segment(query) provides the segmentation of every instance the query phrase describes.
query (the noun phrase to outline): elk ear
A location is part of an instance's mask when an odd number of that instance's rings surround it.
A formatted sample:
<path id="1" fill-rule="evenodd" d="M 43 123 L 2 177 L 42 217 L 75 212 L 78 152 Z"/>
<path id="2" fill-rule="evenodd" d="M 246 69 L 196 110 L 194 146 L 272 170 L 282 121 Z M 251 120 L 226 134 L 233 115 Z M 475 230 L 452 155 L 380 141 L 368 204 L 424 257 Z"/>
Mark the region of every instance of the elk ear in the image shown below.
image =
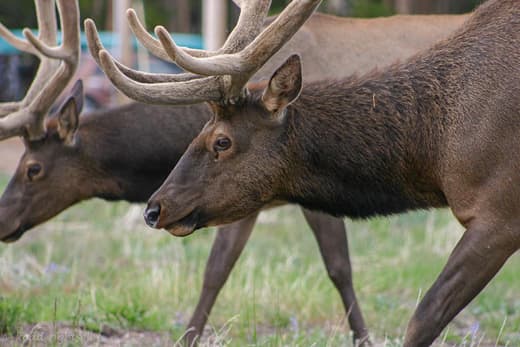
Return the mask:
<path id="1" fill-rule="evenodd" d="M 284 64 L 277 69 L 269 81 L 267 88 L 264 91 L 262 97 L 262 101 L 267 110 L 273 113 L 276 113 L 282 110 L 297 99 L 302 89 L 302 69 L 300 56 L 296 54 L 289 57 Z"/>
<path id="2" fill-rule="evenodd" d="M 58 113 L 58 134 L 65 144 L 70 145 L 74 144 L 74 136 L 78 128 L 79 122 L 79 118 L 83 105 L 83 85 L 81 80 L 78 80 L 73 87 L 70 95 L 61 107 Z"/>

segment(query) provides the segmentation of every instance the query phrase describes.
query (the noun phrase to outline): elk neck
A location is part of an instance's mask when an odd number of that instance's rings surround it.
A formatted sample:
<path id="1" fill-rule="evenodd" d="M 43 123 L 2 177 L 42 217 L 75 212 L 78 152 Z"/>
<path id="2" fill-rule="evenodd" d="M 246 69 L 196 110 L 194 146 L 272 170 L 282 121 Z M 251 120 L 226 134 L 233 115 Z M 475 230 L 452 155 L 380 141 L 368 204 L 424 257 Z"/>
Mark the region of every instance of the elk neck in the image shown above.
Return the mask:
<path id="1" fill-rule="evenodd" d="M 145 202 L 166 178 L 193 139 L 210 116 L 210 111 L 205 104 L 177 107 L 132 103 L 118 108 L 88 114 L 81 118 L 78 140 L 80 149 L 92 172 L 95 196 L 108 200 L 125 200 L 133 202 Z"/>
<path id="2" fill-rule="evenodd" d="M 505 63 L 513 56 L 519 57 L 516 46 L 519 17 L 515 1 L 492 1 L 485 5 L 458 31 L 451 38 L 412 58 L 403 64 L 394 66 L 381 72 L 373 72 L 359 79 L 352 78 L 343 80 L 313 83 L 306 86 L 298 100 L 288 108 L 285 136 L 285 150 L 290 153 L 291 160 L 281 198 L 311 208 L 319 208 L 331 214 L 363 217 L 395 213 L 422 208 L 445 206 L 447 202 L 443 190 L 443 181 L 463 158 L 457 157 L 476 128 L 485 129 L 496 123 L 489 114 L 505 119 L 514 117 L 484 111 L 504 109 L 504 105 L 510 105 L 512 111 L 518 96 L 513 95 L 517 89 L 514 77 L 518 68 Z M 501 106 L 494 105 L 490 100 L 499 100 Z"/>
<path id="3" fill-rule="evenodd" d="M 417 80 L 388 72 L 383 76 L 369 78 L 360 83 L 353 81 L 324 82 L 306 87 L 296 104 L 287 111 L 287 142 L 294 159 L 293 184 L 289 185 L 289 200 L 311 208 L 327 206 L 326 212 L 353 217 L 368 217 L 372 215 L 396 213 L 407 210 L 445 204 L 445 198 L 436 186 L 438 169 L 436 165 L 438 154 L 435 149 L 439 139 L 441 130 L 429 117 L 444 115 L 446 105 L 441 91 L 431 84 L 423 84 Z M 439 98 L 427 98 L 435 93 Z"/>

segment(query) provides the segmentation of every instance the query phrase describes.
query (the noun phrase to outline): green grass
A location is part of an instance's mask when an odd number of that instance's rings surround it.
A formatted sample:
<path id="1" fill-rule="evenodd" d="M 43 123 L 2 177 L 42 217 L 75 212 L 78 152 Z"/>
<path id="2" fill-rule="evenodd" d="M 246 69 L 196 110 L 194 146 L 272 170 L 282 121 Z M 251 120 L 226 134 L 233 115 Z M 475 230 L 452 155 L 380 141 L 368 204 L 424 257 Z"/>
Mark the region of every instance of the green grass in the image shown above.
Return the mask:
<path id="1" fill-rule="evenodd" d="M 11 335 L 24 323 L 64 321 L 99 332 L 105 326 L 123 329 L 170 331 L 174 338 L 179 337 L 197 301 L 205 264 L 214 235 L 214 229 L 200 231 L 186 239 L 175 238 L 166 233 L 144 227 L 140 217 L 141 208 L 124 203 L 112 204 L 94 200 L 70 209 L 50 222 L 29 232 L 18 243 L 0 246 L 0 332 Z M 347 345 L 351 342 L 339 297 L 327 276 L 313 237 L 296 206 L 269 211 L 259 224 L 217 302 L 209 322 L 223 346 L 330 346 Z M 368 325 L 376 341 L 385 342 L 385 346 L 400 346 L 407 323 L 417 302 L 437 276 L 462 231 L 447 210 L 430 212 L 423 212 L 359 222 L 347 221 L 357 294 Z M 486 289 L 449 327 L 442 335 L 447 345 L 483 339 L 483 345 L 520 346 L 520 289 L 519 257 L 515 255 Z M 0 183 L 5 185 L 5 178 L 0 178 Z"/>
<path id="2" fill-rule="evenodd" d="M 368 18 L 373 17 L 388 16 L 394 14 L 393 10 L 384 4 L 383 0 L 352 0 L 352 17 L 359 17 Z"/>

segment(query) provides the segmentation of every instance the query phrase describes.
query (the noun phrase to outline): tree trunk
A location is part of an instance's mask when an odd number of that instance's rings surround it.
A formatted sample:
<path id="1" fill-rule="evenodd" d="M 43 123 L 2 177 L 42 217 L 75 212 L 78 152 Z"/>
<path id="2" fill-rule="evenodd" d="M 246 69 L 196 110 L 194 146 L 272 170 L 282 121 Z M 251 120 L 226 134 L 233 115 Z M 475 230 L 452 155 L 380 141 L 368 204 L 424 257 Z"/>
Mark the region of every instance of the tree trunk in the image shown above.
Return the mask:
<path id="1" fill-rule="evenodd" d="M 440 13 L 445 12 L 449 12 L 449 2 L 442 0 L 415 0 L 412 5 L 412 13 L 419 14 Z"/>
<path id="2" fill-rule="evenodd" d="M 191 32 L 191 9 L 190 5 L 189 0 L 163 0 L 164 6 L 171 15 L 168 25 L 169 30 L 176 32 Z"/>
<path id="3" fill-rule="evenodd" d="M 411 0 L 395 0 L 394 3 L 396 13 L 403 14 L 408 14 L 412 13 L 412 7 Z"/>
<path id="4" fill-rule="evenodd" d="M 436 14 L 445 13 L 462 13 L 470 11 L 475 4 L 475 0 L 459 0 L 455 1 L 451 0 L 383 0 L 383 3 L 389 8 L 393 8 L 397 13 L 404 14 L 427 14 L 438 13 Z"/>
<path id="5" fill-rule="evenodd" d="M 345 16 L 349 14 L 350 13 L 351 7 L 350 1 L 346 0 L 328 0 L 327 5 L 327 12 L 336 15 L 341 16 Z"/>

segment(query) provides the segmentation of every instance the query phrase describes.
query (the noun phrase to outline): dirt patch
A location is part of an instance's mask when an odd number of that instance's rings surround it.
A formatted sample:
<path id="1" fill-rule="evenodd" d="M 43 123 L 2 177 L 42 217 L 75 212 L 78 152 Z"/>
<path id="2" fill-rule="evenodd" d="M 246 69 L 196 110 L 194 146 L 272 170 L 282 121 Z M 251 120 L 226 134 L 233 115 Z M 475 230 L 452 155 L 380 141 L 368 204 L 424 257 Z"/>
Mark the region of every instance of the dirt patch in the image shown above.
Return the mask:
<path id="1" fill-rule="evenodd" d="M 79 327 L 75 327 L 69 324 L 63 323 L 40 323 L 31 325 L 25 325 L 21 328 L 16 336 L 0 336 L 0 345 L 4 347 L 16 347 L 20 346 L 45 347 L 50 345 L 65 346 L 92 346 L 115 347 L 125 346 L 126 347 L 139 347 L 143 346 L 152 347 L 173 346 L 174 344 L 168 333 L 141 331 L 122 331 L 114 329 L 105 329 L 100 333 L 93 332 Z"/>
<path id="2" fill-rule="evenodd" d="M 24 151 L 24 146 L 22 140 L 17 138 L 13 138 L 0 142 L 0 173 L 11 175 L 15 170 L 19 160 Z"/>
<path id="3" fill-rule="evenodd" d="M 100 332 L 94 332 L 84 328 L 75 326 L 69 323 L 57 322 L 59 323 L 49 323 L 27 324 L 20 328 L 16 336 L 0 335 L 0 347 L 14 347 L 27 346 L 36 347 L 59 346 L 78 346 L 125 347 L 163 347 L 181 346 L 173 340 L 168 332 L 137 331 L 117 329 L 106 327 Z M 498 342 L 486 341 L 483 337 L 471 336 L 467 335 L 460 343 L 448 343 L 439 338 L 433 346 L 440 347 L 465 347 L 469 346 L 488 347 L 504 346 Z M 206 327 L 199 347 L 218 347 L 227 345 L 226 340 L 215 336 L 215 332 Z M 273 335 L 277 333 L 275 328 L 259 326 L 256 331 L 260 335 Z M 393 346 L 397 344 L 375 338 L 371 340 L 374 347 L 383 347 Z M 463 336 L 462 330 L 458 335 Z M 466 332 L 466 327 L 461 329 Z"/>

